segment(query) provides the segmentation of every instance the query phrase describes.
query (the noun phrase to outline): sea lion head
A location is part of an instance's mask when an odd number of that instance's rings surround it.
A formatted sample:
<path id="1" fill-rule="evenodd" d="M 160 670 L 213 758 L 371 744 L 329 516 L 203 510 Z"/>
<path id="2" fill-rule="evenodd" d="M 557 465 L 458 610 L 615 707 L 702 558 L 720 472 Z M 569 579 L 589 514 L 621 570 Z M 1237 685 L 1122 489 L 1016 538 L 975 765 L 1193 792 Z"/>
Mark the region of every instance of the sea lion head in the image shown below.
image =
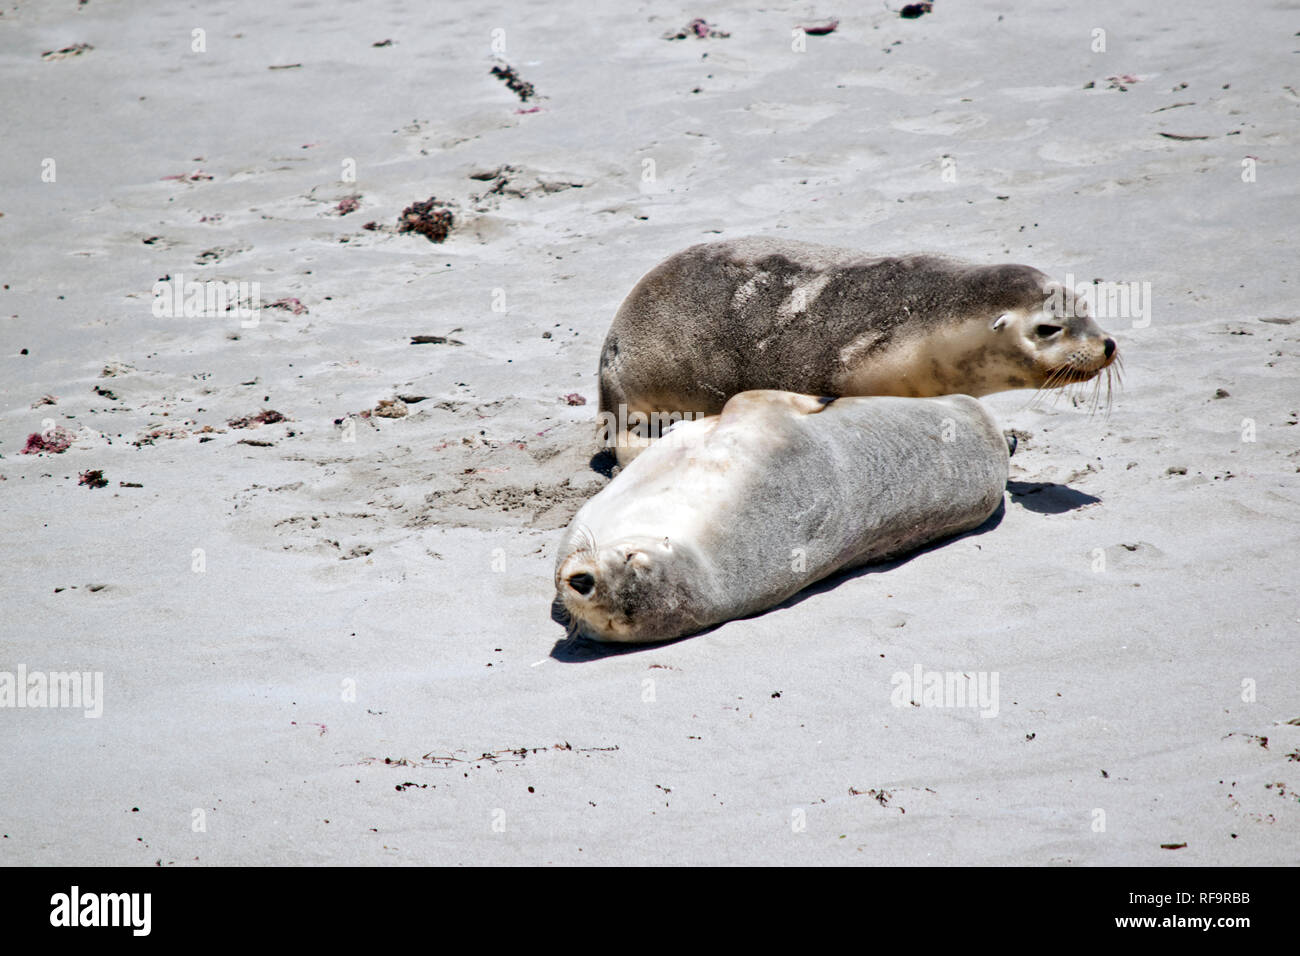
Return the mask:
<path id="1" fill-rule="evenodd" d="M 998 314 L 991 323 L 991 329 L 1007 349 L 1016 354 L 1033 387 L 1049 389 L 1092 381 L 1119 359 L 1118 345 L 1090 316 L 1087 302 L 1065 286 L 1028 267 L 1017 267 L 1036 274 L 1037 290 L 1026 290 L 1025 301 Z"/>
<path id="2" fill-rule="evenodd" d="M 646 642 L 667 640 L 698 629 L 702 624 L 690 609 L 699 607 L 695 591 L 701 580 L 693 550 L 666 537 L 630 536 L 599 546 L 586 535 L 579 546 L 558 561 L 555 576 L 557 599 L 567 614 L 570 632 L 603 642 Z"/>
<path id="3" fill-rule="evenodd" d="M 1016 264 L 969 266 L 923 256 L 900 273 L 900 284 L 917 272 L 914 286 L 908 288 L 903 317 L 887 329 L 872 327 L 838 351 L 840 371 L 831 386 L 836 393 L 851 395 L 896 395 L 920 397 L 960 394 L 979 396 L 1020 388 L 1045 390 L 1092 381 L 1111 383 L 1112 376 L 1099 377 L 1120 358 L 1117 343 L 1091 319 L 1087 301 L 1034 267 Z"/>
<path id="4" fill-rule="evenodd" d="M 1040 389 L 1056 389 L 1095 380 L 1101 381 L 1099 376 L 1119 360 L 1119 345 L 1089 315 L 1087 299 L 1076 297 L 1074 291 L 1026 265 L 1006 265 L 993 268 L 1002 287 L 989 327 L 998 352 L 1013 366 L 1017 385 Z M 1112 373 L 1106 372 L 1105 385 L 1112 386 Z"/>

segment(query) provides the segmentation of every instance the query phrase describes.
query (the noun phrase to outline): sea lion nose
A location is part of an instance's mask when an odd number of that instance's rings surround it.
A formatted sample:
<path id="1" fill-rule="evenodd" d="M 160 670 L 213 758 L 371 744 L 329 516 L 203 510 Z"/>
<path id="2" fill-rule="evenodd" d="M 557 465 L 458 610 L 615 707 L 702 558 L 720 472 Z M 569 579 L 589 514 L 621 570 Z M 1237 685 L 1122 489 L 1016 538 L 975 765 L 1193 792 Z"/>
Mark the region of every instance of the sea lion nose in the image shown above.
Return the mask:
<path id="1" fill-rule="evenodd" d="M 1104 342 L 1104 347 L 1105 357 L 1109 359 L 1114 353 L 1117 346 L 1114 340 L 1108 337 Z"/>
<path id="2" fill-rule="evenodd" d="M 582 596 L 587 596 L 594 590 L 595 580 L 591 574 L 582 572 L 569 577 L 567 582 L 570 587 Z"/>

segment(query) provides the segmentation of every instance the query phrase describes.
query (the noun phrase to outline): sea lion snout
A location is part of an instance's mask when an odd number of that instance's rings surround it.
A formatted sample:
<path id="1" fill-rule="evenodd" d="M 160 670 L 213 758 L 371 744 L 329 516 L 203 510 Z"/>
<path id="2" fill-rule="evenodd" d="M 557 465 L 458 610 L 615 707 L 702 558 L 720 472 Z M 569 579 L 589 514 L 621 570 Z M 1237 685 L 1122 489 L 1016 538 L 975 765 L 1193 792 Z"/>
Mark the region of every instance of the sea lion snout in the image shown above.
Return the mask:
<path id="1" fill-rule="evenodd" d="M 595 578 L 589 573 L 584 571 L 572 575 L 566 580 L 569 587 L 583 597 L 589 596 L 595 590 Z"/>

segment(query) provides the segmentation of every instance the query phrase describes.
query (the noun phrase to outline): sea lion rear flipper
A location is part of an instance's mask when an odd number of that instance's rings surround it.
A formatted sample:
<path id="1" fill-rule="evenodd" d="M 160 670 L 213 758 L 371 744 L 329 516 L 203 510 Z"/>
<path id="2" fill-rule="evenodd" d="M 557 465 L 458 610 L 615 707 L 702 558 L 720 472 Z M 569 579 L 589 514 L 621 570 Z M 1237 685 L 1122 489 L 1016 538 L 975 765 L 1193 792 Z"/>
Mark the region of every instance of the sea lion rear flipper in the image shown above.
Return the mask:
<path id="1" fill-rule="evenodd" d="M 743 408 L 755 403 L 766 405 L 784 405 L 799 414 L 818 414 L 835 401 L 835 397 L 816 396 L 773 390 L 751 390 L 736 395 L 731 398 L 724 409 L 724 414 L 729 410 L 738 412 Z"/>

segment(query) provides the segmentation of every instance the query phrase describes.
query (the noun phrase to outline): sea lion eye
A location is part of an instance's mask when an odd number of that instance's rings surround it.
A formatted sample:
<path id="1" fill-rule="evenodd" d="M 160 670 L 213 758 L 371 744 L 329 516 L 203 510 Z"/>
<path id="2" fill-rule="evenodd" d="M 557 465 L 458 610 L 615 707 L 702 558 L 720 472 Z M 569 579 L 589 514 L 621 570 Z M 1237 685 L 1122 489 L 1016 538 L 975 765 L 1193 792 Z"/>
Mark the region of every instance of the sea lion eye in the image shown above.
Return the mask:
<path id="1" fill-rule="evenodd" d="M 1048 338 L 1062 331 L 1062 326 L 1050 324 L 1041 324 L 1036 327 L 1036 332 L 1039 337 Z"/>
<path id="2" fill-rule="evenodd" d="M 651 563 L 650 559 L 646 552 L 639 549 L 628 551 L 625 557 L 625 565 L 631 565 L 638 570 L 650 567 Z"/>

